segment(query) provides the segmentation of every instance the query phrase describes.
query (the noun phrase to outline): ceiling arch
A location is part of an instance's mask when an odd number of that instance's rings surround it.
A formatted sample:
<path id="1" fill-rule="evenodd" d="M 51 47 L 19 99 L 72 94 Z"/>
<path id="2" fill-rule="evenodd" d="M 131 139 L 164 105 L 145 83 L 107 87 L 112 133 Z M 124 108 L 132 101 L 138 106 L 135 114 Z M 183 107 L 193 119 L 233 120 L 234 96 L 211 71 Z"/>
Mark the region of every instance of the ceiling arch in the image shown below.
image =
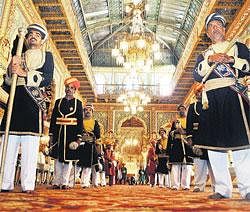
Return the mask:
<path id="1" fill-rule="evenodd" d="M 177 67 L 174 77 L 175 87 L 171 96 L 161 97 L 152 99 L 152 103 L 161 104 L 178 104 L 185 101 L 188 97 L 193 84 L 192 70 L 195 64 L 196 57 L 210 45 L 210 41 L 206 37 L 204 29 L 204 15 L 213 12 L 217 12 L 224 15 L 228 23 L 227 32 L 231 38 L 245 30 L 248 22 L 249 25 L 250 8 L 248 0 L 213 0 L 209 1 L 203 0 L 146 0 L 145 3 L 149 6 L 150 10 L 145 10 L 144 15 L 145 26 L 153 32 L 167 44 L 175 55 Z M 111 46 L 106 45 L 107 38 L 116 32 L 117 28 L 127 23 L 128 18 L 124 11 L 126 4 L 132 0 L 52 0 L 48 1 L 40 0 L 32 0 L 39 14 L 44 21 L 54 43 L 71 75 L 78 78 L 81 82 L 80 94 L 89 101 L 106 102 L 96 94 L 96 86 L 91 71 L 93 63 L 98 66 L 98 60 L 94 61 L 89 56 L 93 49 L 102 47 L 106 48 Z M 107 49 L 100 55 L 99 66 L 102 66 L 102 61 L 108 59 Z M 164 51 L 168 51 L 167 47 Z M 111 101 L 115 102 L 115 98 Z"/>

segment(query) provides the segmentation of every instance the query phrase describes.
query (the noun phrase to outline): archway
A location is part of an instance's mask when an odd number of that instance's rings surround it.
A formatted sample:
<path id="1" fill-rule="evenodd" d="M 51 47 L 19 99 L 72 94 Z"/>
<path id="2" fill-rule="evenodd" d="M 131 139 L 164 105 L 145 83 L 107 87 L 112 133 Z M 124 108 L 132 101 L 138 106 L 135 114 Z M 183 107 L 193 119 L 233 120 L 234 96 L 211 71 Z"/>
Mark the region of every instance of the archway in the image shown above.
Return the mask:
<path id="1" fill-rule="evenodd" d="M 131 175 L 135 175 L 137 174 L 140 167 L 140 166 L 144 166 L 145 162 L 145 160 L 142 153 L 143 149 L 147 146 L 147 142 L 145 139 L 145 132 L 147 132 L 146 126 L 145 122 L 141 119 L 135 116 L 131 116 L 133 117 L 128 117 L 122 120 L 119 124 L 118 129 L 119 139 L 119 143 L 116 154 L 117 154 L 118 158 L 124 162 L 125 163 L 128 170 L 128 174 Z"/>

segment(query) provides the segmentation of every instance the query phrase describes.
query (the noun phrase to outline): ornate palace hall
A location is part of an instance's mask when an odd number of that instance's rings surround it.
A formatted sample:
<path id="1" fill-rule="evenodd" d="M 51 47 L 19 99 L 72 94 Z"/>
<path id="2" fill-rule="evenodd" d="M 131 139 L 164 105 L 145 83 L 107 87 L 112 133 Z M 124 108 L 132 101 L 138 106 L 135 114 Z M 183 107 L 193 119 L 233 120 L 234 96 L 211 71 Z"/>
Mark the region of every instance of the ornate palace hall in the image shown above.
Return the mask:
<path id="1" fill-rule="evenodd" d="M 249 58 L 250 40 L 250 0 L 0 0 L 0 211 L 209 211 L 250 211 L 250 205 L 250 153 L 249 108 L 250 84 Z M 135 178 L 135 185 L 130 185 L 126 177 Z M 142 178 L 147 184 L 137 185 Z M 126 185 L 120 185 L 117 181 L 126 181 Z M 76 175 L 78 184 L 73 186 Z"/>

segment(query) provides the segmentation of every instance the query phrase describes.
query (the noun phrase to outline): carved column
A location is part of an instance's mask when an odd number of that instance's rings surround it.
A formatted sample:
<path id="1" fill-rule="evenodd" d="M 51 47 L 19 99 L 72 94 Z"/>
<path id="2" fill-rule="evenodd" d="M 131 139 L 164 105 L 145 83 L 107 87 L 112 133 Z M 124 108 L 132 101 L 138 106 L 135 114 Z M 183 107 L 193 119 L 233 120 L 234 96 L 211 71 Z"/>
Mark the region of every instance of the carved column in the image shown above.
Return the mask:
<path id="1" fill-rule="evenodd" d="M 113 115 L 114 117 L 113 113 L 114 107 L 111 106 L 106 108 L 108 108 L 107 112 L 108 114 L 108 129 L 106 130 L 113 129 Z"/>
<path id="2" fill-rule="evenodd" d="M 152 120 L 150 124 L 150 128 L 149 132 L 157 131 L 157 119 L 156 121 L 157 117 L 156 114 L 157 114 L 155 109 L 156 108 L 152 107 L 151 112 L 151 120 Z"/>

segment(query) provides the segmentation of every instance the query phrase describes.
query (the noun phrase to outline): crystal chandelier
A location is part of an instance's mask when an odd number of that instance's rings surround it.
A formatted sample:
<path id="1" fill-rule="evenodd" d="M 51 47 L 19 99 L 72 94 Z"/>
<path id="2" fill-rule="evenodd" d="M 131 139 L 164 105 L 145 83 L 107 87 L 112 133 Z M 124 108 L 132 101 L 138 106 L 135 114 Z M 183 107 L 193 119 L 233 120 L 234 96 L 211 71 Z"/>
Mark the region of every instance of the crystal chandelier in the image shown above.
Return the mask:
<path id="1" fill-rule="evenodd" d="M 140 85 L 141 85 L 139 78 L 137 74 L 139 70 L 151 68 L 153 65 L 153 60 L 160 59 L 160 47 L 152 33 L 145 33 L 144 30 L 142 15 L 144 8 L 144 3 L 140 1 L 134 1 L 126 6 L 126 10 L 127 14 L 131 17 L 131 23 L 130 33 L 126 32 L 120 33 L 117 37 L 120 42 L 117 42 L 115 47 L 112 51 L 112 55 L 116 60 L 117 65 L 120 65 L 130 71 L 128 75 L 124 80 L 125 88 L 123 92 L 118 96 L 117 101 L 124 105 L 124 111 L 129 112 L 132 114 L 143 111 L 143 107 L 151 101 L 150 97 Z"/>
<path id="2" fill-rule="evenodd" d="M 153 61 L 161 59 L 160 47 L 159 43 L 156 41 L 155 37 L 152 33 L 148 33 L 144 32 L 144 28 L 142 16 L 142 8 L 133 4 L 134 8 L 130 10 L 132 10 L 132 19 L 131 21 L 132 25 L 130 29 L 130 33 L 126 32 L 123 32 L 117 35 L 118 40 L 115 46 L 112 50 L 111 54 L 116 60 L 116 65 L 123 66 L 128 69 L 134 68 L 135 69 L 140 69 L 151 68 L 153 64 Z"/>
<path id="3" fill-rule="evenodd" d="M 125 112 L 132 112 L 130 113 L 134 115 L 138 112 L 142 112 L 143 111 L 143 107 L 149 103 L 150 101 L 150 97 L 142 91 L 136 90 L 129 90 L 119 95 L 119 96 L 117 99 L 118 102 L 123 103 Z"/>
<path id="4" fill-rule="evenodd" d="M 122 103 L 124 106 L 124 111 L 127 112 L 132 112 L 130 113 L 134 115 L 138 112 L 142 112 L 143 111 L 143 107 L 148 104 L 151 100 L 149 94 L 147 94 L 145 90 L 141 87 L 140 88 L 140 83 L 139 78 L 135 70 L 133 69 L 132 69 L 129 75 L 125 78 L 124 82 L 125 84 L 125 88 L 123 92 L 118 96 L 117 101 L 118 102 Z"/>

